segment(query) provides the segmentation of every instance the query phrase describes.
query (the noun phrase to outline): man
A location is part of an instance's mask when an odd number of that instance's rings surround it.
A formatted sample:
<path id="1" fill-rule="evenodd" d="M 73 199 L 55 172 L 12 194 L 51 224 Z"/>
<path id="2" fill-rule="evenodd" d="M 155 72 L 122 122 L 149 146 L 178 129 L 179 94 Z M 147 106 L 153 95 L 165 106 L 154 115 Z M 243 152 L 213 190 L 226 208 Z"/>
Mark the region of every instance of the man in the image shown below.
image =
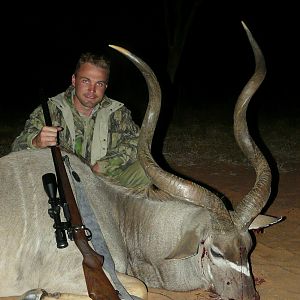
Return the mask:
<path id="1" fill-rule="evenodd" d="M 105 94 L 108 84 L 110 69 L 110 62 L 106 57 L 84 52 L 79 60 L 72 78 L 72 84 L 66 91 L 49 99 L 48 103 L 52 121 L 53 127 L 46 127 L 41 106 L 37 107 L 26 122 L 24 129 L 12 144 L 12 151 L 18 151 L 23 149 L 40 148 L 56 145 L 59 137 L 59 143 L 61 147 L 82 157 L 89 162 L 93 171 L 97 174 L 102 174 L 115 178 L 120 184 L 130 187 L 136 187 L 148 184 L 149 180 L 137 160 L 137 147 L 139 128 L 132 120 L 130 111 L 121 102 L 108 98 Z"/>

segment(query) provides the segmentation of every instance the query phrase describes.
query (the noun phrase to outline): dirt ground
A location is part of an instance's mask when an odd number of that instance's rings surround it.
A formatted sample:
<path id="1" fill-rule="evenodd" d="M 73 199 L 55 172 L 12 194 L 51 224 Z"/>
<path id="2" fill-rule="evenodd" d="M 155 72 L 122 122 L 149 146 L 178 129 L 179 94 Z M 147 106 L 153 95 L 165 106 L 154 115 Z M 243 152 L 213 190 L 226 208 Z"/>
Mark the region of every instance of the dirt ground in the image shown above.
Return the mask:
<path id="1" fill-rule="evenodd" d="M 257 243 L 251 257 L 252 264 L 254 275 L 256 279 L 256 286 L 262 300 L 296 300 L 300 299 L 300 199 L 300 164 L 295 164 L 289 171 L 281 172 L 278 179 L 275 183 L 273 191 L 273 200 L 265 213 L 270 215 L 279 216 L 284 216 L 287 218 L 280 223 L 265 229 L 263 233 L 257 234 Z M 240 166 L 223 163 L 215 166 L 207 165 L 183 167 L 171 166 L 177 171 L 182 174 L 194 179 L 205 183 L 214 188 L 223 194 L 234 203 L 237 203 L 249 190 L 254 182 L 255 176 L 254 172 L 250 167 Z M 193 300 L 212 299 L 210 294 L 204 291 L 199 290 L 185 293 L 178 293 L 155 289 L 149 289 L 149 300 L 163 300 L 167 299 L 182 300 Z"/>

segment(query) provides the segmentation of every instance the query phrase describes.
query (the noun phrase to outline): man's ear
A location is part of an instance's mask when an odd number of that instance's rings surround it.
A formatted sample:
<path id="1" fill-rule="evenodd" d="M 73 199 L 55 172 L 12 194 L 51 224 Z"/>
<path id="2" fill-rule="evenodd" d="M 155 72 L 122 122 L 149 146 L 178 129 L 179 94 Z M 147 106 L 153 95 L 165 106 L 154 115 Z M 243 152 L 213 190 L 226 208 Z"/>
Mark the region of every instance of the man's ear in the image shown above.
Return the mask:
<path id="1" fill-rule="evenodd" d="M 72 84 L 75 88 L 75 83 L 76 77 L 75 79 L 75 74 L 73 74 L 72 77 Z"/>

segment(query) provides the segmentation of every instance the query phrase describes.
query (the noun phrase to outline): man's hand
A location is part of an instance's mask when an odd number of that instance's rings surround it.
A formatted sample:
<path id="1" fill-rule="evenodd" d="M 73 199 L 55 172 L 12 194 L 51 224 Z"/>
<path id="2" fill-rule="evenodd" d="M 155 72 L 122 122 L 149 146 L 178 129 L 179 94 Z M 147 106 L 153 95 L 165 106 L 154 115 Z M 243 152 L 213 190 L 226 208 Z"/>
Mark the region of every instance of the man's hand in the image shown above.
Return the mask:
<path id="1" fill-rule="evenodd" d="M 53 127 L 44 126 L 39 133 L 32 141 L 32 145 L 37 148 L 44 148 L 49 146 L 53 146 L 57 145 L 57 140 L 58 132 L 62 130 L 63 130 L 63 128 L 59 126 Z"/>

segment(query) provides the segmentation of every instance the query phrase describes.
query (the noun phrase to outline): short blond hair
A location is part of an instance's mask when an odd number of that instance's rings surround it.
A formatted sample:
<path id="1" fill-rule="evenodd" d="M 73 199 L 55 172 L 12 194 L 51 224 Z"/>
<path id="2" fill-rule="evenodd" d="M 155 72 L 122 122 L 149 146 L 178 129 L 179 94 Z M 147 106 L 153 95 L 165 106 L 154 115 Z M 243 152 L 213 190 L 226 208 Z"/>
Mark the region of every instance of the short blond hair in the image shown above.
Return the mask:
<path id="1" fill-rule="evenodd" d="M 89 63 L 101 68 L 102 68 L 108 71 L 108 77 L 110 73 L 110 65 L 111 63 L 109 59 L 104 55 L 100 55 L 89 52 L 85 52 L 87 53 L 82 53 L 76 65 L 74 74 L 76 75 L 77 72 L 83 63 Z"/>

